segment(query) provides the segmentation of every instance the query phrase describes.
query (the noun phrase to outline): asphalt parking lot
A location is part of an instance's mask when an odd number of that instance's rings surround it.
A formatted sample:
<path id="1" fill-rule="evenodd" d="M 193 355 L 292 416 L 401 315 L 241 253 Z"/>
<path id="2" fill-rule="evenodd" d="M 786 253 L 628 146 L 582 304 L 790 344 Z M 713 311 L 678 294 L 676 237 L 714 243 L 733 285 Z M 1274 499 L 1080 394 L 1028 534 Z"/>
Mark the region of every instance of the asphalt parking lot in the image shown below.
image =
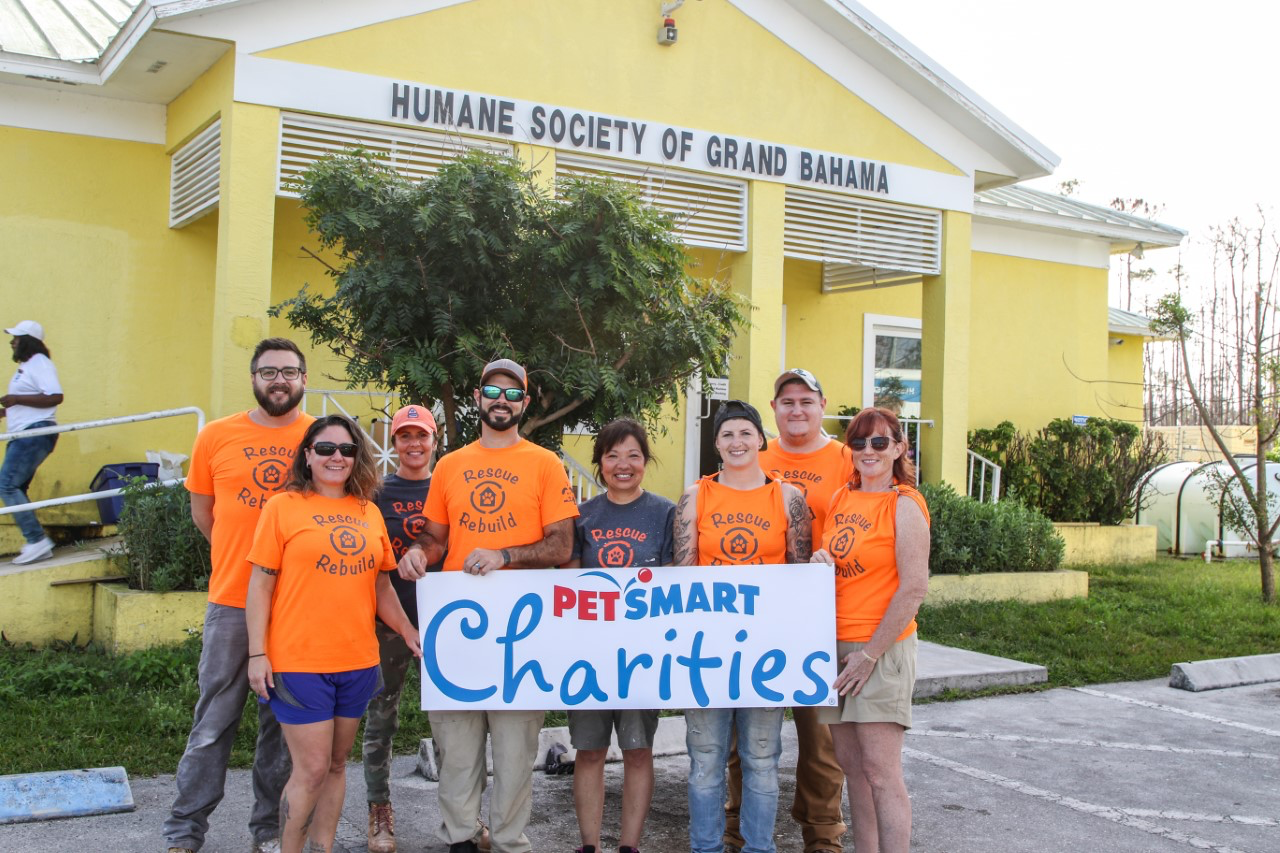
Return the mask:
<path id="1" fill-rule="evenodd" d="M 1193 693 L 1170 689 L 1164 679 L 918 705 L 904 760 L 914 806 L 914 850 L 930 853 L 973 851 L 1244 851 L 1262 853 L 1280 848 L 1280 683 Z M 145 853 L 165 849 L 158 831 L 173 794 L 172 776 L 130 779 L 137 810 L 130 813 L 0 827 L 0 850 L 58 853 L 75 850 Z M 393 789 L 401 850 L 439 852 L 448 848 L 436 839 L 435 785 L 416 773 L 416 760 L 406 756 L 395 763 Z M 643 849 L 663 853 L 687 850 L 686 757 L 674 755 L 657 759 L 657 788 Z M 535 774 L 535 814 L 529 832 L 535 851 L 570 850 L 577 846 L 571 777 Z M 216 812 L 205 852 L 242 853 L 250 847 L 247 829 L 249 778 L 246 770 L 228 775 L 227 797 Z M 348 797 L 338 840 L 349 853 L 366 853 L 364 789 L 358 764 L 348 774 Z M 795 756 L 794 734 L 787 727 L 776 840 L 780 851 L 801 851 L 800 835 L 789 814 Z M 616 832 L 621 765 L 610 765 L 606 828 Z"/>

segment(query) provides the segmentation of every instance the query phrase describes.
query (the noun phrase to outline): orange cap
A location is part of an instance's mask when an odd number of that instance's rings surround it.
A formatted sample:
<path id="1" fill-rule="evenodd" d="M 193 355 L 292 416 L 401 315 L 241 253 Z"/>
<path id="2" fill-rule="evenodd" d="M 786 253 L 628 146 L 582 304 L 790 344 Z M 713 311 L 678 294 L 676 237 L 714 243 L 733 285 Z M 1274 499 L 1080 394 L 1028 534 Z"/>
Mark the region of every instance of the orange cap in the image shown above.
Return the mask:
<path id="1" fill-rule="evenodd" d="M 398 410 L 392 418 L 390 434 L 394 436 L 401 428 L 408 426 L 418 426 L 433 435 L 437 433 L 437 426 L 432 412 L 425 407 L 416 405 L 407 405 Z"/>

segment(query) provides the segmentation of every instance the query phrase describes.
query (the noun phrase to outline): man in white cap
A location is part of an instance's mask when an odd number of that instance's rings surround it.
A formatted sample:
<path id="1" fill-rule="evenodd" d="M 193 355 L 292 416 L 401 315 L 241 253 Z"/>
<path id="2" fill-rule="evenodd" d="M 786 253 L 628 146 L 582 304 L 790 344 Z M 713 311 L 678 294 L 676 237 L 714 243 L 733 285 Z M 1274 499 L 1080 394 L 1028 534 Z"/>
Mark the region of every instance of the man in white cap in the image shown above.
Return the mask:
<path id="1" fill-rule="evenodd" d="M 465 571 L 479 577 L 501 569 L 557 567 L 571 558 L 577 505 L 564 469 L 556 455 L 521 438 L 517 426 L 527 406 L 528 384 L 524 368 L 508 358 L 486 364 L 473 397 L 481 419 L 480 439 L 442 458 L 437 466 L 426 503 L 426 529 L 398 563 L 401 577 L 413 581 L 423 577 L 429 564 L 444 558 L 443 571 Z M 532 806 L 532 774 L 544 712 L 540 711 L 493 710 L 428 712 L 439 761 L 438 801 L 443 820 L 438 835 L 449 844 L 450 853 L 477 853 L 485 830 L 478 817 L 486 773 L 486 734 L 492 738 L 494 784 L 490 801 L 490 833 L 493 853 L 529 853 L 531 846 L 525 832 Z"/>
<path id="2" fill-rule="evenodd" d="M 366 712 L 362 749 L 363 768 L 369 807 L 367 841 L 368 853 L 397 853 L 394 813 L 390 799 L 390 773 L 393 739 L 398 727 L 398 711 L 406 673 L 416 657 L 399 634 L 379 621 L 375 624 L 380 650 L 380 665 L 384 688 L 370 703 Z M 427 521 L 423 513 L 431 482 L 431 465 L 436 445 L 437 425 L 430 409 L 418 404 L 401 407 L 393 416 L 390 425 L 391 440 L 398 458 L 397 472 L 385 477 L 376 499 L 387 529 L 395 557 L 399 559 L 424 530 Z M 391 578 L 400 602 L 413 625 L 418 627 L 416 585 L 393 573 Z M 428 571 L 440 571 L 440 562 L 428 567 Z"/>
<path id="3" fill-rule="evenodd" d="M 770 477 L 796 486 L 805 496 L 812 520 L 812 539 L 814 551 L 821 547 L 827 508 L 836 489 L 849 481 L 853 470 L 852 456 L 846 446 L 823 433 L 822 423 L 826 402 L 819 380 L 808 370 L 796 368 L 785 371 L 775 380 L 775 396 L 771 403 L 779 437 L 758 455 L 761 467 Z M 829 727 L 819 722 L 816 707 L 797 707 L 792 710 L 799 742 L 792 816 L 802 829 L 805 853 L 843 850 L 842 837 L 846 829 L 842 815 L 844 774 L 836 760 Z M 736 816 L 741 798 L 741 773 L 735 760 L 730 769 L 729 800 L 725 839 L 726 847 L 743 847 Z"/>
<path id="4" fill-rule="evenodd" d="M 7 419 L 7 432 L 14 433 L 56 425 L 55 408 L 63 402 L 63 393 L 48 349 L 44 342 L 44 329 L 37 321 L 25 320 L 4 331 L 12 336 L 13 360 L 20 365 L 9 384 L 7 393 L 0 397 L 0 416 Z M 12 439 L 8 442 L 0 469 L 0 499 L 8 506 L 30 503 L 27 491 L 38 467 L 55 448 L 57 434 Z M 12 562 L 17 566 L 48 558 L 53 552 L 53 543 L 37 519 L 33 510 L 13 513 L 14 519 L 26 542 Z"/>

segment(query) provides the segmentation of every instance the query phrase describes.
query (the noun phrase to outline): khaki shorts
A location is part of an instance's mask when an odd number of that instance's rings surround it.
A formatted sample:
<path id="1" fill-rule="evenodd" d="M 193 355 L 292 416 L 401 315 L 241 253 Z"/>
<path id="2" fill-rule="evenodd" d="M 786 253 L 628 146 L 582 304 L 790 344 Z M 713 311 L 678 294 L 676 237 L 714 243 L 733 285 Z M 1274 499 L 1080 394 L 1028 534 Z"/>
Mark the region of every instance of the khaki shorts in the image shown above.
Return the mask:
<path id="1" fill-rule="evenodd" d="M 618 747 L 623 750 L 652 748 L 658 721 L 658 710 L 593 710 L 569 711 L 568 717 L 571 745 L 577 750 L 592 750 L 607 749 L 611 743 L 613 730 L 616 726 Z"/>
<path id="2" fill-rule="evenodd" d="M 909 729 L 912 723 L 911 710 L 916 671 L 918 640 L 917 634 L 913 632 L 910 636 L 894 644 L 878 660 L 866 684 L 857 696 L 841 696 L 836 707 L 822 707 L 817 710 L 820 723 L 833 724 L 844 722 L 895 722 Z M 837 671 L 842 668 L 841 663 L 846 655 L 858 653 L 867 643 L 849 643 L 837 642 Z"/>

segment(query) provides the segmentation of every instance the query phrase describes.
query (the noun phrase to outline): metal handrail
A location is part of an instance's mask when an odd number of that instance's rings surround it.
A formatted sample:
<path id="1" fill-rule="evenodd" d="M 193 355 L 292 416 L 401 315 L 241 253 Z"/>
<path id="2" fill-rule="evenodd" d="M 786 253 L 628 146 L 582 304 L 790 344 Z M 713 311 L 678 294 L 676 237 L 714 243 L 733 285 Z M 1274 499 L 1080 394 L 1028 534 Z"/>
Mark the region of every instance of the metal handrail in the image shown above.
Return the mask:
<path id="1" fill-rule="evenodd" d="M 981 502 L 987 500 L 986 486 L 988 479 L 988 472 L 990 472 L 991 488 L 990 499 L 992 503 L 998 503 L 1001 487 L 1001 466 L 968 449 L 968 482 L 967 493 L 969 497 L 975 497 L 974 475 L 976 470 L 978 477 L 978 485 L 976 498 Z"/>
<path id="2" fill-rule="evenodd" d="M 603 487 L 596 479 L 592 472 L 571 456 L 561 451 L 560 455 L 570 479 L 570 485 L 578 499 L 579 504 L 593 497 L 603 491 Z"/>
<path id="3" fill-rule="evenodd" d="M 197 433 L 205 424 L 205 416 L 202 409 L 192 406 L 131 415 L 40 428 L 9 433 L 0 433 L 0 441 L 68 432 L 189 415 L 195 415 L 197 420 Z M 22 511 L 30 511 L 42 508 L 113 497 L 122 493 L 121 488 L 54 498 L 10 506 L 0 506 L 0 516 Z M 181 478 L 151 485 L 169 485 L 183 482 L 186 478 Z"/>

